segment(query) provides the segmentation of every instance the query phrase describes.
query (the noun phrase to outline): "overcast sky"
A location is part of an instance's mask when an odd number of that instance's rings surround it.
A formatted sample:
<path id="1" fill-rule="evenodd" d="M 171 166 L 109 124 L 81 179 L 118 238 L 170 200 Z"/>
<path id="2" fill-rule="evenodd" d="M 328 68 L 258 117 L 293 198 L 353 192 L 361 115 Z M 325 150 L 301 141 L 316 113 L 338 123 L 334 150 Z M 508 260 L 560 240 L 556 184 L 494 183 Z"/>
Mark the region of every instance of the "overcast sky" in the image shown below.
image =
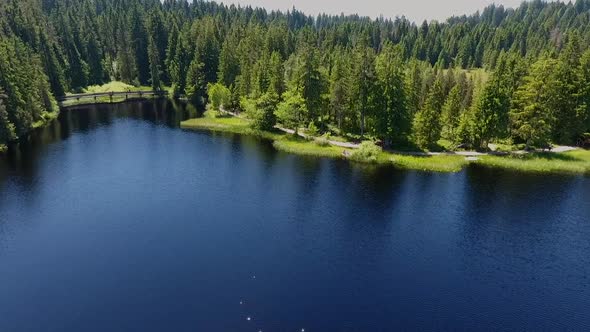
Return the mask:
<path id="1" fill-rule="evenodd" d="M 294 6 L 307 14 L 315 15 L 321 12 L 332 14 L 339 14 L 343 12 L 346 14 L 353 14 L 357 13 L 363 16 L 369 16 L 375 18 L 381 15 L 391 18 L 404 15 L 411 20 L 420 22 L 425 19 L 431 20 L 432 19 L 443 20 L 454 15 L 472 14 L 492 3 L 501 4 L 507 7 L 516 7 L 523 1 L 519 0 L 400 0 L 226 0 L 222 2 L 227 4 L 232 3 L 244 5 L 250 5 L 254 7 L 263 7 L 270 10 L 275 9 L 288 10 Z"/>

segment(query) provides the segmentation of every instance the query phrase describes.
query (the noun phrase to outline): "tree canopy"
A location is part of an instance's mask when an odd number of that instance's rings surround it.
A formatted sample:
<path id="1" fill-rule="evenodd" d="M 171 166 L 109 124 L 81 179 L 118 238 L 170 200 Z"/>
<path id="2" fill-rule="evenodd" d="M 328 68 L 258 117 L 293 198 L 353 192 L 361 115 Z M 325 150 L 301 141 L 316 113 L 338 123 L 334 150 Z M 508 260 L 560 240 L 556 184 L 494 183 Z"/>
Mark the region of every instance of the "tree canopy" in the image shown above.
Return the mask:
<path id="1" fill-rule="evenodd" d="M 537 144 L 547 141 L 570 144 L 590 128 L 590 0 L 578 0 L 571 3 L 532 1 L 513 9 L 492 5 L 473 15 L 452 17 L 444 22 L 411 22 L 403 17 L 372 19 L 355 15 L 327 15 L 309 16 L 295 9 L 283 12 L 204 1 L 166 0 L 7 0 L 0 2 L 0 88 L 6 96 L 0 120 L 0 143 L 19 138 L 56 108 L 55 97 L 117 79 L 133 85 L 151 85 L 155 90 L 171 85 L 174 97 L 184 96 L 196 103 L 206 103 L 210 84 L 221 84 L 210 91 L 224 91 L 223 108 L 239 108 L 243 105 L 255 105 L 251 112 L 264 128 L 276 120 L 303 127 L 312 123 L 320 129 L 378 138 L 389 144 L 404 144 L 411 141 L 424 148 L 435 146 L 440 137 L 484 149 L 489 142 L 500 140 Z M 537 72 L 549 65 L 551 73 Z M 543 95 L 536 89 L 542 85 Z"/>

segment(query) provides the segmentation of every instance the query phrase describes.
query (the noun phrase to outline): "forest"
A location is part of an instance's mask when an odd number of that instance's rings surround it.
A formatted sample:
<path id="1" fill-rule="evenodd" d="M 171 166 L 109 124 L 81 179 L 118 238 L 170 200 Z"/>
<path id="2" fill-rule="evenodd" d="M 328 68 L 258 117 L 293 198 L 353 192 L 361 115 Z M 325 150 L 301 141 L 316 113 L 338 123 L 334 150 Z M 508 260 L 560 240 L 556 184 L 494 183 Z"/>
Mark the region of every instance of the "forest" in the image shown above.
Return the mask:
<path id="1" fill-rule="evenodd" d="M 355 137 L 378 139 L 388 146 L 402 146 L 425 150 L 439 149 L 442 143 L 485 151 L 491 142 L 541 147 L 551 144 L 576 144 L 590 129 L 590 0 L 578 0 L 570 3 L 533 1 L 514 9 L 492 5 L 475 14 L 450 18 L 444 22 L 435 21 L 415 23 L 403 17 L 373 19 L 359 16 L 308 16 L 295 9 L 284 13 L 257 8 L 230 6 L 208 1 L 158 0 L 4 0 L 0 4 L 0 144 L 18 139 L 60 111 L 55 98 L 112 81 L 122 81 L 134 85 L 148 85 L 157 90 L 170 87 L 173 97 L 182 97 L 203 105 L 211 101 L 217 107 L 247 114 L 258 129 L 270 129 L 277 123 L 296 129 L 303 128 Z"/>

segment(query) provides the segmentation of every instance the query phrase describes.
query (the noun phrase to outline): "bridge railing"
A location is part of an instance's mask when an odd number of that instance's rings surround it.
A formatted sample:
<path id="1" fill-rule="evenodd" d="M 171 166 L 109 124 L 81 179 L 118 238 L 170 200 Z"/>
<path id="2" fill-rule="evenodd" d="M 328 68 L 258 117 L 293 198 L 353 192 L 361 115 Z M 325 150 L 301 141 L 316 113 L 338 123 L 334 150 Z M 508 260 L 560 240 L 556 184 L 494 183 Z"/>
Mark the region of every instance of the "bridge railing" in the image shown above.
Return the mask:
<path id="1" fill-rule="evenodd" d="M 137 96 L 143 97 L 144 95 L 148 96 L 153 95 L 163 96 L 168 94 L 168 92 L 164 90 L 158 91 L 148 90 L 143 91 L 135 91 L 113 92 L 89 93 L 74 94 L 63 96 L 56 99 L 61 102 L 71 100 L 77 100 L 91 98 L 95 99 L 99 97 L 108 97 L 113 98 L 111 97 L 125 96 L 126 98 L 130 96 Z"/>

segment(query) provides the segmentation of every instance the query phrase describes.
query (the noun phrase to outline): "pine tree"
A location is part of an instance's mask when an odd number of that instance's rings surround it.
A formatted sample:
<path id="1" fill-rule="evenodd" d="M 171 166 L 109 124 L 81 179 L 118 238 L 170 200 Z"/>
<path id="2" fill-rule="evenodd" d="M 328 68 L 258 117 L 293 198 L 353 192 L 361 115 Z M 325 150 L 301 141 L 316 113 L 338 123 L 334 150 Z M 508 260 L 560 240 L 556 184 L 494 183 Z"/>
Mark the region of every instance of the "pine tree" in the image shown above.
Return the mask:
<path id="1" fill-rule="evenodd" d="M 341 51 L 335 54 L 334 64 L 330 80 L 330 105 L 335 114 L 334 115 L 339 130 L 343 130 L 343 123 L 347 115 L 350 115 L 350 84 L 348 79 L 350 71 L 349 65 L 344 57 L 344 55 Z"/>
<path id="2" fill-rule="evenodd" d="M 407 97 L 408 110 L 412 116 L 416 114 L 421 108 L 421 91 L 423 83 L 422 76 L 422 69 L 419 62 L 415 60 L 411 60 L 408 65 L 407 75 L 406 76 L 405 89 Z"/>
<path id="3" fill-rule="evenodd" d="M 150 36 L 148 44 L 148 52 L 150 67 L 150 74 L 151 78 L 150 80 L 152 88 L 156 91 L 161 90 L 161 83 L 160 56 L 157 48 L 156 41 Z"/>
<path id="4" fill-rule="evenodd" d="M 151 78 L 148 51 L 148 35 L 145 26 L 142 13 L 136 4 L 131 11 L 129 21 L 131 42 L 137 69 L 137 78 L 140 85 L 148 85 Z"/>
<path id="5" fill-rule="evenodd" d="M 121 30 L 119 33 L 119 43 L 116 62 L 117 74 L 118 78 L 122 81 L 130 84 L 134 84 L 139 85 L 137 70 L 137 63 L 135 59 L 129 33 Z"/>
<path id="6" fill-rule="evenodd" d="M 61 96 L 65 95 L 67 87 L 64 71 L 62 65 L 58 60 L 54 46 L 50 42 L 45 32 L 40 31 L 39 36 L 39 53 L 42 59 L 45 70 L 50 80 L 51 90 L 55 96 Z"/>
<path id="7" fill-rule="evenodd" d="M 237 77 L 240 73 L 240 63 L 238 57 L 236 53 L 238 50 L 239 40 L 236 32 L 230 32 L 229 34 L 223 42 L 219 58 L 219 66 L 218 77 L 220 82 L 227 86 L 229 86 L 235 83 Z"/>
<path id="8" fill-rule="evenodd" d="M 278 96 L 281 96 L 285 89 L 284 84 L 284 71 L 283 64 L 280 53 L 276 51 L 273 51 L 270 58 L 268 70 L 268 92 L 271 92 Z"/>
<path id="9" fill-rule="evenodd" d="M 444 105 L 443 105 L 441 118 L 442 128 L 441 136 L 444 138 L 453 142 L 457 142 L 457 138 L 456 134 L 459 123 L 460 118 L 463 112 L 463 97 L 461 93 L 461 86 L 455 85 L 451 90 Z"/>
<path id="10" fill-rule="evenodd" d="M 0 144 L 8 142 L 16 139 L 15 126 L 9 121 L 8 114 L 4 101 L 7 97 L 1 89 L 0 92 Z"/>
<path id="11" fill-rule="evenodd" d="M 381 136 L 393 141 L 399 142 L 404 140 L 409 133 L 411 125 L 411 120 L 407 105 L 407 101 L 404 86 L 405 75 L 401 51 L 400 47 L 394 47 L 389 43 L 384 46 L 383 52 L 376 58 L 376 75 L 382 96 L 383 108 L 379 110 L 376 115 L 376 121 L 377 133 Z"/>
<path id="12" fill-rule="evenodd" d="M 188 71 L 186 77 L 186 87 L 185 89 L 187 98 L 196 103 L 203 104 L 203 99 L 205 95 L 205 89 L 206 85 L 204 71 L 203 72 L 204 64 L 200 62 L 198 56 L 195 57 L 188 67 Z"/>
<path id="13" fill-rule="evenodd" d="M 359 46 L 354 52 L 354 61 L 352 71 L 353 79 L 351 89 L 352 87 L 353 94 L 352 98 L 354 102 L 355 109 L 359 115 L 360 123 L 360 133 L 362 137 L 365 134 L 366 126 L 366 116 L 372 112 L 375 100 L 373 95 L 375 91 L 376 76 L 374 70 L 375 70 L 374 61 L 375 57 L 373 49 L 363 46 Z"/>
<path id="14" fill-rule="evenodd" d="M 557 142 L 564 144 L 571 144 L 575 142 L 579 135 L 583 133 L 584 129 L 584 112 L 579 112 L 578 105 L 579 101 L 577 97 L 579 92 L 582 87 L 579 81 L 578 69 L 580 66 L 581 53 L 579 49 L 579 37 L 573 33 L 565 49 L 561 54 L 559 58 L 554 72 L 553 87 L 557 90 L 554 95 L 558 98 L 555 103 L 556 108 L 553 110 L 555 122 L 553 128 L 553 139 Z"/>
<path id="15" fill-rule="evenodd" d="M 508 135 L 507 131 L 509 119 L 509 115 L 511 100 L 513 91 L 513 79 L 509 65 L 506 57 L 501 55 L 496 70 L 481 92 L 472 109 L 473 115 L 473 128 L 471 129 L 473 141 L 472 143 L 478 148 L 487 149 L 488 145 L 492 139 L 504 137 Z"/>
<path id="16" fill-rule="evenodd" d="M 579 101 L 577 109 L 577 112 L 584 121 L 585 127 L 585 132 L 590 132 L 590 50 L 587 50 L 582 56 L 580 60 L 580 65 L 578 69 L 578 80 L 580 89 L 579 92 Z"/>
<path id="17" fill-rule="evenodd" d="M 164 24 L 161 12 L 159 10 L 151 9 L 147 17 L 146 29 L 148 37 L 148 56 L 150 63 L 150 72 L 152 79 L 152 86 L 153 84 L 153 75 L 154 67 L 159 68 L 159 74 L 164 82 L 170 82 L 167 74 L 161 69 L 165 68 L 167 52 L 166 54 L 168 43 L 168 34 Z M 157 62 L 153 61 L 157 60 Z"/>
<path id="18" fill-rule="evenodd" d="M 426 100 L 424 107 L 416 114 L 413 125 L 413 133 L 416 144 L 423 149 L 431 148 L 435 146 L 440 138 L 441 132 L 441 126 L 440 119 L 442 107 L 445 101 L 442 78 L 439 74 Z"/>
<path id="19" fill-rule="evenodd" d="M 510 117 L 512 130 L 512 134 L 525 142 L 528 148 L 535 146 L 544 146 L 548 144 L 551 138 L 552 124 L 554 121 L 551 110 L 551 101 L 554 97 L 554 91 L 551 91 L 551 73 L 555 66 L 554 61 L 549 59 L 543 59 L 533 64 L 530 74 L 524 78 L 524 84 L 516 91 L 515 96 L 514 105 L 510 113 Z"/>

